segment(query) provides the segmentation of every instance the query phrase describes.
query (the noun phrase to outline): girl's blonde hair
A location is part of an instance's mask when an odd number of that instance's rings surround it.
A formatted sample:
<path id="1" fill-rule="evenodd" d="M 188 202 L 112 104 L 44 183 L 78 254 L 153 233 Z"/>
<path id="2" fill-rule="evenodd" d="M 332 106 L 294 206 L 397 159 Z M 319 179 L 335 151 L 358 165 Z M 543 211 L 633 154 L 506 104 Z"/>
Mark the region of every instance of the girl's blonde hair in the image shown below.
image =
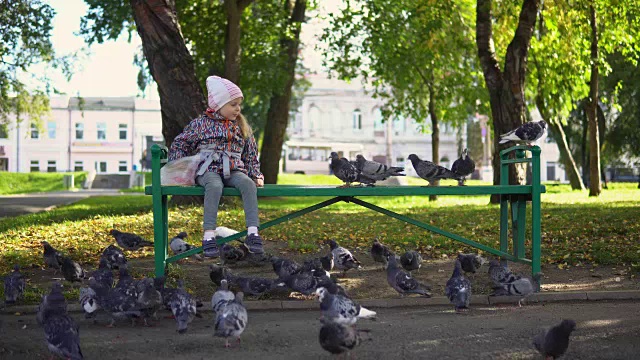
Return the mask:
<path id="1" fill-rule="evenodd" d="M 244 139 L 248 138 L 252 136 L 252 129 L 247 120 L 242 114 L 239 114 L 237 118 L 236 119 L 241 129 L 241 132 Z"/>

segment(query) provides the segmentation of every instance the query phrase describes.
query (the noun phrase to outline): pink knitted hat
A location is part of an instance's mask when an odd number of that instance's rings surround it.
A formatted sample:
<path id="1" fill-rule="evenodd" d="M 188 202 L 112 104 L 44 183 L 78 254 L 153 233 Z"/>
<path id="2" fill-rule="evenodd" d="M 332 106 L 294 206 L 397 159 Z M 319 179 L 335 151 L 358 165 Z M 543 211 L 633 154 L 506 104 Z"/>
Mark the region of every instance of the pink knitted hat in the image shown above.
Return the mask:
<path id="1" fill-rule="evenodd" d="M 243 98 L 243 94 L 240 88 L 232 82 L 224 78 L 217 76 L 211 76 L 206 79 L 206 84 L 208 92 L 208 105 L 214 112 L 217 111 L 230 101 L 237 98 Z"/>

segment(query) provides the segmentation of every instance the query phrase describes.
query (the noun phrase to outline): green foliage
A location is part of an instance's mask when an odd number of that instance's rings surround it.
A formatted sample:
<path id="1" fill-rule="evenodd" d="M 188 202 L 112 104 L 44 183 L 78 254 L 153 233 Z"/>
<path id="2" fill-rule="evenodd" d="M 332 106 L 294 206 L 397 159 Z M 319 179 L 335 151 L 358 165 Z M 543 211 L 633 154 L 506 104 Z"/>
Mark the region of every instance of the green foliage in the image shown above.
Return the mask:
<path id="1" fill-rule="evenodd" d="M 66 175 L 74 175 L 74 182 L 75 188 L 81 188 L 86 178 L 87 172 L 57 173 L 41 173 L 37 172 L 29 173 L 15 173 L 3 172 L 0 178 L 0 195 L 22 194 L 40 192 L 44 192 L 65 190 L 63 178 Z"/>
<path id="2" fill-rule="evenodd" d="M 331 27 L 325 30 L 321 40 L 330 48 L 324 62 L 343 79 L 350 80 L 361 78 L 364 82 L 373 86 L 373 95 L 384 100 L 385 105 L 382 110 L 383 118 L 410 117 L 419 122 L 425 121 L 429 115 L 429 100 L 433 101 L 436 115 L 445 122 L 460 124 L 465 122 L 469 114 L 477 110 L 478 100 L 481 105 L 487 106 L 486 93 L 475 53 L 475 20 L 472 1 L 429 1 L 407 0 L 391 2 L 375 0 L 350 1 L 339 14 L 330 14 Z"/>

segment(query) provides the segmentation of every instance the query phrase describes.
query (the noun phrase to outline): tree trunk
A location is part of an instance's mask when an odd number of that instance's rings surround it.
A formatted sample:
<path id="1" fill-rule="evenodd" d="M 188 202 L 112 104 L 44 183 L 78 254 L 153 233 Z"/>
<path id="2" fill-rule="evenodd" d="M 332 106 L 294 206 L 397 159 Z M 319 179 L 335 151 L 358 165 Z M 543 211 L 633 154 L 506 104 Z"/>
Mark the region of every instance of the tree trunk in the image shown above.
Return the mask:
<path id="1" fill-rule="evenodd" d="M 434 96 L 433 90 L 430 86 L 429 91 L 429 102 L 428 107 L 429 111 L 429 115 L 431 119 L 432 131 L 432 162 L 439 166 L 440 155 L 439 157 L 439 144 L 440 140 L 439 135 L 439 124 L 437 114 L 435 109 Z M 430 195 L 429 198 L 430 201 L 435 201 L 438 199 L 437 195 Z M 439 186 L 439 180 L 435 180 L 431 185 L 435 186 Z"/>
<path id="2" fill-rule="evenodd" d="M 598 125 L 597 115 L 598 99 L 598 42 L 597 27 L 595 9 L 591 3 L 589 7 L 590 12 L 591 34 L 591 72 L 590 83 L 589 104 L 587 108 L 587 114 L 589 121 L 589 160 L 590 177 L 589 196 L 599 196 L 602 190 L 600 176 L 600 151 Z"/>
<path id="3" fill-rule="evenodd" d="M 206 98 L 196 77 L 193 60 L 186 46 L 180 30 L 176 14 L 175 2 L 171 0 L 130 0 L 131 5 L 137 30 L 142 42 L 143 51 L 148 64 L 149 70 L 157 86 L 160 99 L 162 122 L 162 131 L 167 147 L 171 144 L 175 138 L 191 120 L 199 115 L 206 107 Z M 171 201 L 178 202 L 202 203 L 202 197 L 173 197 Z"/>
<path id="4" fill-rule="evenodd" d="M 225 36 L 225 64 L 224 77 L 236 84 L 239 84 L 240 77 L 241 49 L 240 43 L 241 39 L 241 21 L 243 10 L 255 0 L 225 0 L 224 5 L 227 21 Z"/>
<path id="5" fill-rule="evenodd" d="M 285 7 L 291 14 L 288 23 L 291 33 L 285 29 L 280 41 L 280 45 L 282 56 L 286 58 L 285 65 L 287 78 L 282 92 L 272 95 L 267 116 L 260 155 L 261 171 L 264 175 L 266 184 L 276 184 L 277 180 L 282 149 L 283 144 L 289 119 L 290 104 L 292 95 L 292 89 L 295 79 L 295 72 L 299 49 L 301 25 L 305 18 L 307 0 L 296 0 L 292 10 L 290 0 L 285 0 Z"/>
<path id="6" fill-rule="evenodd" d="M 582 175 L 583 181 L 585 181 L 587 186 L 590 184 L 589 175 L 588 169 L 589 169 L 587 158 L 588 152 L 587 146 L 588 136 L 588 131 L 589 123 L 587 114 L 588 110 L 588 99 L 585 99 L 584 105 L 582 111 L 582 140 L 580 145 L 581 147 L 581 155 Z"/>
<path id="7" fill-rule="evenodd" d="M 505 69 L 501 72 L 494 50 L 492 36 L 491 0 L 477 0 L 476 40 L 479 58 L 482 66 L 486 85 L 489 91 L 494 131 L 492 164 L 494 185 L 500 184 L 500 159 L 499 152 L 513 144 L 499 144 L 500 135 L 512 130 L 524 123 L 524 115 L 525 104 L 524 91 L 526 72 L 527 57 L 539 6 L 539 0 L 524 0 L 519 17 L 518 25 L 513 38 L 507 49 L 505 60 Z M 525 167 L 510 165 L 509 184 L 523 184 L 526 178 Z M 499 196 L 491 196 L 491 202 L 496 204 L 499 200 Z"/>

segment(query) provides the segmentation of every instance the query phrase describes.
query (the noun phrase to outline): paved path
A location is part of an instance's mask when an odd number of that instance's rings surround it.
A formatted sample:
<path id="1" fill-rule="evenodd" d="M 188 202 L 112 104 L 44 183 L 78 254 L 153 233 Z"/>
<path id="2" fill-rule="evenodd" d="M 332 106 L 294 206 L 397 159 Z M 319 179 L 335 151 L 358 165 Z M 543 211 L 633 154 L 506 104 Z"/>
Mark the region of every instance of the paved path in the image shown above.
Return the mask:
<path id="1" fill-rule="evenodd" d="M 0 218 L 7 217 L 12 217 L 26 214 L 35 213 L 48 210 L 54 207 L 73 203 L 88 197 L 95 196 L 110 196 L 121 195 L 118 189 L 94 189 L 92 190 L 66 191 L 17 195 L 0 196 Z M 127 193 L 130 194 L 137 194 L 135 193 Z"/>
<path id="2" fill-rule="evenodd" d="M 470 313 L 461 315 L 454 314 L 451 307 L 438 306 L 379 309 L 379 321 L 360 321 L 359 328 L 371 329 L 372 342 L 365 342 L 353 353 L 357 359 L 541 359 L 529 344 L 539 328 L 558 323 L 563 317 L 577 320 L 578 328 L 573 335 L 566 359 L 638 359 L 640 352 L 640 302 L 604 302 L 552 303 L 541 305 L 529 305 L 522 308 L 481 306 L 473 308 Z M 320 347 L 317 339 L 319 330 L 318 311 L 250 311 L 248 328 L 242 336 L 242 346 L 224 350 L 222 339 L 212 337 L 212 313 L 206 312 L 203 319 L 195 319 L 186 335 L 176 334 L 174 320 L 162 319 L 152 328 L 136 327 L 123 323 L 112 329 L 90 323 L 77 312 L 72 315 L 79 322 L 82 347 L 86 359 L 211 359 L 220 357 L 226 359 L 328 359 L 332 358 Z M 0 359 L 42 359 L 47 357 L 43 331 L 36 324 L 34 314 L 18 316 L 0 314 Z"/>

